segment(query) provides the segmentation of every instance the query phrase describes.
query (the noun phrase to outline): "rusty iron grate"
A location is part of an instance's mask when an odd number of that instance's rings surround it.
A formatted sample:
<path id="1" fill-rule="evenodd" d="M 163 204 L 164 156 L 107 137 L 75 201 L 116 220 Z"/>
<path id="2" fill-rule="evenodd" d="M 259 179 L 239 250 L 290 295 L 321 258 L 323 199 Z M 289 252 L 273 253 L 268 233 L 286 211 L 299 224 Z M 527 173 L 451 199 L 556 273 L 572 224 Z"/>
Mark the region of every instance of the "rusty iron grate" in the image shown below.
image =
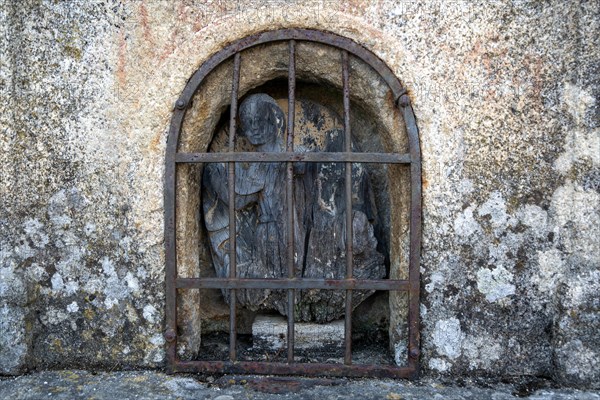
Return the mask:
<path id="1" fill-rule="evenodd" d="M 418 372 L 419 346 L 419 268 L 421 241 L 421 159 L 418 131 L 413 111 L 406 91 L 387 65 L 372 53 L 351 40 L 334 34 L 304 29 L 285 29 L 266 32 L 247 37 L 231 44 L 214 55 L 195 72 L 176 103 L 171 122 L 166 151 L 164 199 L 165 209 L 166 285 L 166 328 L 165 332 L 168 372 L 184 372 L 326 376 L 366 376 L 415 378 Z M 351 174 L 351 163 L 409 164 L 411 188 L 409 276 L 407 280 L 383 279 L 357 279 L 353 277 L 352 236 L 352 213 L 346 213 L 346 279 L 315 279 L 299 278 L 294 275 L 293 241 L 288 247 L 288 277 L 264 279 L 237 278 L 236 270 L 234 202 L 229 202 L 230 272 L 228 278 L 180 278 L 177 273 L 175 208 L 176 166 L 183 163 L 205 163 L 228 162 L 229 198 L 234 196 L 235 162 L 287 162 L 287 176 L 286 183 L 289 238 L 293 236 L 292 218 L 293 162 L 336 162 L 345 164 L 345 201 L 347 209 L 352 209 Z M 346 294 L 345 313 L 344 364 L 294 362 L 294 312 L 288 312 L 287 362 L 238 361 L 236 351 L 237 326 L 235 293 L 237 289 L 286 289 L 288 309 L 293 309 L 296 289 L 344 290 Z M 286 153 L 234 152 L 241 52 L 256 45 L 287 40 L 289 47 L 288 87 L 288 123 L 285 140 Z M 297 41 L 315 42 L 335 47 L 341 51 L 341 71 L 343 87 L 344 128 L 345 148 L 343 152 L 331 153 L 307 153 L 293 152 L 294 117 L 296 77 L 295 62 Z M 349 53 L 369 65 L 382 77 L 392 91 L 397 106 L 405 121 L 409 144 L 409 153 L 353 153 L 351 148 L 350 113 Z M 384 365 L 357 365 L 352 363 L 352 292 L 359 289 L 366 290 L 403 291 L 408 293 L 408 360 L 406 366 Z M 207 288 L 229 289 L 231 293 L 229 331 L 229 361 L 184 361 L 179 359 L 177 353 L 177 290 Z M 234 59 L 229 128 L 229 142 L 228 153 L 181 153 L 177 151 L 182 124 L 193 95 L 207 75 L 224 61 Z"/>

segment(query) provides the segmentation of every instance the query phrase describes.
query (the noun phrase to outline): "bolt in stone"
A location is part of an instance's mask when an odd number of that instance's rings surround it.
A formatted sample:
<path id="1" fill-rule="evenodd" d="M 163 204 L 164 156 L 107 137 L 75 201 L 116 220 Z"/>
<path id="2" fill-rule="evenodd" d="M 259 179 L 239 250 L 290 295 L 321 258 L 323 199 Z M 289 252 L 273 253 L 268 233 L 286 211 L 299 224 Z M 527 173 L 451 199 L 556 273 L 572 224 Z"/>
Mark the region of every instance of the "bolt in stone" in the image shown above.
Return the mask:
<path id="1" fill-rule="evenodd" d="M 399 99 L 399 105 L 402 107 L 407 107 L 410 103 L 410 99 L 407 94 L 403 94 Z"/>
<path id="2" fill-rule="evenodd" d="M 166 341 L 169 342 L 173 342 L 176 338 L 176 333 L 171 329 L 170 329 L 166 331 L 164 335 Z"/>

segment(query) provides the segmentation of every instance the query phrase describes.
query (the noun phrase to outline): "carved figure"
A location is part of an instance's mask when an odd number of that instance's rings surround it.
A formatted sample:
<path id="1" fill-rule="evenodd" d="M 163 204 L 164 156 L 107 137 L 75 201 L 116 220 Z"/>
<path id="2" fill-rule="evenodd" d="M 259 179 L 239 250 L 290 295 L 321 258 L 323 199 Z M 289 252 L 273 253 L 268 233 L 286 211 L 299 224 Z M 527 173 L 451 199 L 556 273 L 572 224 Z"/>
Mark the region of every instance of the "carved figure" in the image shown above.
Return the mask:
<path id="1" fill-rule="evenodd" d="M 294 265 L 296 277 L 340 279 L 345 277 L 345 232 L 344 165 L 332 163 L 295 163 L 294 168 Z M 237 163 L 235 168 L 236 252 L 238 277 L 274 278 L 287 276 L 287 213 L 285 209 L 286 163 Z M 353 185 L 354 275 L 358 278 L 382 278 L 385 274 L 384 257 L 376 251 L 377 241 L 372 233 L 376 213 L 367 173 L 359 164 L 354 164 L 352 170 Z M 205 166 L 202 189 L 204 219 L 208 233 L 213 261 L 218 277 L 229 276 L 229 235 L 227 167 L 225 163 L 212 163 Z M 245 137 L 254 150 L 262 152 L 286 151 L 282 144 L 285 127 L 285 115 L 274 99 L 265 94 L 255 94 L 247 97 L 239 107 L 240 134 Z M 342 316 L 344 312 L 344 295 L 343 291 L 317 290 L 297 291 L 295 310 L 296 318 L 301 321 L 326 322 Z M 249 289 L 238 291 L 237 302 L 251 310 L 276 309 L 286 316 L 288 312 L 285 291 Z M 342 151 L 343 132 L 337 128 L 326 133 L 322 151 Z M 365 291 L 354 291 L 353 301 L 354 307 L 372 293 Z M 228 302 L 228 291 L 223 291 Z"/>

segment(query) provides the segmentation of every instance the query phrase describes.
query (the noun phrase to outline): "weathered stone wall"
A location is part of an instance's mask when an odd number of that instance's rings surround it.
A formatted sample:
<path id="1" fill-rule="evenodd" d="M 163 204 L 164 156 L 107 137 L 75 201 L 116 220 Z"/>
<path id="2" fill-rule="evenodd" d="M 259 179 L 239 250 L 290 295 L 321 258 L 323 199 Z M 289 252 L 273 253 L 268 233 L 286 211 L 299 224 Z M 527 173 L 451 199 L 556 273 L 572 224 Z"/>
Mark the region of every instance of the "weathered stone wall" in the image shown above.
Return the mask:
<path id="1" fill-rule="evenodd" d="M 4 1 L 0 1 L 0 149 L 0 373 L 55 366 L 148 367 L 163 364 L 164 272 L 162 183 L 165 142 L 171 108 L 192 72 L 224 44 L 259 31 L 284 27 L 307 27 L 330 31 L 355 39 L 383 59 L 410 90 L 422 138 L 424 219 L 422 328 L 423 372 L 427 374 L 504 376 L 520 374 L 552 376 L 562 383 L 597 386 L 600 381 L 600 244 L 599 38 L 600 5 L 596 2 L 551 2 L 362 1 L 216 1 L 207 6 L 190 1 Z"/>

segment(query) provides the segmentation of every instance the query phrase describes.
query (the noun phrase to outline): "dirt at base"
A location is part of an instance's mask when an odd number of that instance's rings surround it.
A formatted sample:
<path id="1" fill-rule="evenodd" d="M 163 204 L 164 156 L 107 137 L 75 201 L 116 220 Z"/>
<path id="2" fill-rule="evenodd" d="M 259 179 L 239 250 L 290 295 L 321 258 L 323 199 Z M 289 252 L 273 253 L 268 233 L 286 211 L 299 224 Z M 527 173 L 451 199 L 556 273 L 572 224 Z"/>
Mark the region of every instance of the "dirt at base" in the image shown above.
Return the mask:
<path id="1" fill-rule="evenodd" d="M 353 363 L 360 364 L 394 365 L 394 361 L 389 349 L 389 343 L 385 335 L 369 336 L 361 335 L 352 344 Z M 237 335 L 237 360 L 244 361 L 282 362 L 287 361 L 287 347 L 283 346 L 275 349 L 268 347 L 261 343 L 254 343 L 252 335 Z M 229 335 L 225 333 L 212 333 L 204 335 L 197 360 L 206 361 L 224 361 L 229 359 Z M 330 345 L 311 349 L 295 349 L 295 362 L 308 363 L 334 363 L 344 364 L 344 347 Z"/>

